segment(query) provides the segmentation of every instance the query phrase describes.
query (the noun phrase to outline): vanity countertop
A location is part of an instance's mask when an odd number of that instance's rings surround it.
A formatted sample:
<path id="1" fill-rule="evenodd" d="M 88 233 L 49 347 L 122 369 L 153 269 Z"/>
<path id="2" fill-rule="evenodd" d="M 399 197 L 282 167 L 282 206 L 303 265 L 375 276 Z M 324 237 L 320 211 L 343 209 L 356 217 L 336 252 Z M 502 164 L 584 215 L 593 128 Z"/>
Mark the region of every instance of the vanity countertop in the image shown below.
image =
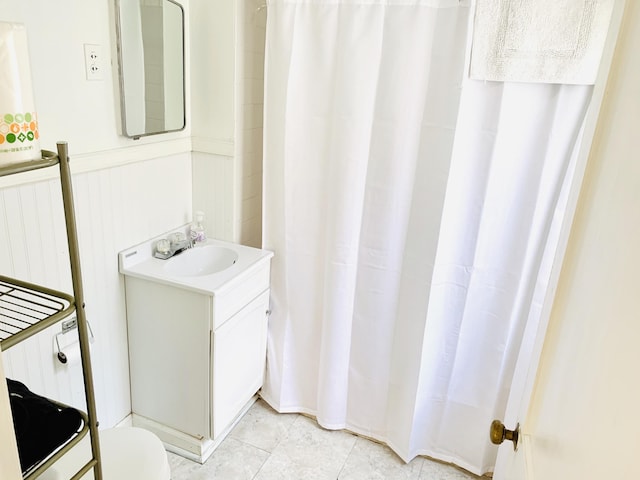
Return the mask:
<path id="1" fill-rule="evenodd" d="M 196 249 L 211 245 L 228 248 L 236 252 L 238 257 L 234 264 L 218 272 L 206 275 L 188 276 L 173 275 L 167 272 L 166 266 L 168 262 L 175 259 L 164 260 L 153 257 L 154 247 L 157 241 L 175 232 L 189 233 L 187 225 L 127 249 L 118 254 L 119 272 L 125 275 L 194 291 L 208 295 L 216 295 L 236 286 L 244 278 L 256 269 L 261 268 L 274 254 L 270 251 L 214 239 L 209 239 L 191 248 Z M 181 255 L 188 255 L 188 251 Z"/>

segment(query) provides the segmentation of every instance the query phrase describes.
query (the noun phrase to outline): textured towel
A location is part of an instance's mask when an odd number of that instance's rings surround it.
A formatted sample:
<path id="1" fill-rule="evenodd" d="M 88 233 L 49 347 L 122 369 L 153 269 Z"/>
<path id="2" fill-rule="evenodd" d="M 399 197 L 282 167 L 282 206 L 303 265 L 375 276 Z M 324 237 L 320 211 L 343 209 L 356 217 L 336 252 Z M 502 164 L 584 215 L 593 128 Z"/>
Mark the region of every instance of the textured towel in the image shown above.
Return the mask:
<path id="1" fill-rule="evenodd" d="M 472 46 L 470 78 L 482 80 L 577 84 L 591 84 L 595 82 L 609 26 L 614 0 L 477 0 Z"/>

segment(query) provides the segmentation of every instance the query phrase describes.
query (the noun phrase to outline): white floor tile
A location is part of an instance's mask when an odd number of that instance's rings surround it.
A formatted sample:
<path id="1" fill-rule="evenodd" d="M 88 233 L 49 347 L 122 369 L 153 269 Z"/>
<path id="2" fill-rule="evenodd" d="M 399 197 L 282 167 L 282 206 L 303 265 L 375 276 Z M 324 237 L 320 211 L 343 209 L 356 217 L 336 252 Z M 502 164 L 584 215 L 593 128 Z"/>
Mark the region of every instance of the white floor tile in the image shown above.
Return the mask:
<path id="1" fill-rule="evenodd" d="M 315 421 L 303 416 L 298 416 L 285 437 L 275 449 L 258 474 L 255 480 L 335 480 L 343 466 L 356 441 L 356 437 L 343 431 L 331 431 L 320 428 Z"/>
<path id="2" fill-rule="evenodd" d="M 252 480 L 269 456 L 269 453 L 255 447 L 228 437 L 214 452 L 204 465 L 187 460 L 178 464 L 172 471 L 172 480 L 207 480 L 211 479 L 238 480 Z"/>
<path id="3" fill-rule="evenodd" d="M 174 454 L 168 453 L 172 474 L 172 480 L 471 480 L 479 478 L 454 467 L 420 457 L 406 464 L 387 447 L 343 431 L 331 431 L 323 429 L 314 420 L 298 414 L 278 414 L 264 402 L 259 399 L 205 464 L 201 465 Z"/>
<path id="4" fill-rule="evenodd" d="M 463 471 L 453 466 L 434 461 L 425 458 L 418 480 L 471 480 L 481 478 Z"/>
<path id="5" fill-rule="evenodd" d="M 280 414 L 276 412 L 267 404 L 262 400 L 258 400 L 236 426 L 231 433 L 229 437 L 252 445 L 268 452 L 272 452 L 275 448 L 286 435 L 289 429 L 298 416 L 297 414 Z"/>
<path id="6" fill-rule="evenodd" d="M 391 479 L 404 480 L 418 480 L 424 459 L 420 458 L 416 458 L 407 464 L 386 446 L 373 442 L 363 438 L 358 438 L 338 478 L 340 480 L 387 480 Z"/>

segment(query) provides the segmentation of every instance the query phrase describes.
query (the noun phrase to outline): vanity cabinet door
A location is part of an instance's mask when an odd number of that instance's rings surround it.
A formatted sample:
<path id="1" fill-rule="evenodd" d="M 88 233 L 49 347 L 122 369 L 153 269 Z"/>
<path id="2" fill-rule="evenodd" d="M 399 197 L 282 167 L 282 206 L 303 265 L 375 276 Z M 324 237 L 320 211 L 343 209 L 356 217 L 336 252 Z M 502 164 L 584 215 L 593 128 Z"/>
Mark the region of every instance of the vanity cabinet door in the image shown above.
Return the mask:
<path id="1" fill-rule="evenodd" d="M 126 287 L 132 403 L 133 413 L 160 423 L 197 438 L 206 438 L 210 436 L 209 425 L 209 339 L 211 311 L 211 297 L 165 285 L 135 278 L 126 278 Z"/>
<path id="2" fill-rule="evenodd" d="M 212 396 L 212 430 L 214 439 L 223 433 L 242 409 L 263 384 L 266 356 L 267 327 L 269 303 L 269 290 L 266 290 L 242 309 L 213 331 L 212 369 L 213 373 Z"/>

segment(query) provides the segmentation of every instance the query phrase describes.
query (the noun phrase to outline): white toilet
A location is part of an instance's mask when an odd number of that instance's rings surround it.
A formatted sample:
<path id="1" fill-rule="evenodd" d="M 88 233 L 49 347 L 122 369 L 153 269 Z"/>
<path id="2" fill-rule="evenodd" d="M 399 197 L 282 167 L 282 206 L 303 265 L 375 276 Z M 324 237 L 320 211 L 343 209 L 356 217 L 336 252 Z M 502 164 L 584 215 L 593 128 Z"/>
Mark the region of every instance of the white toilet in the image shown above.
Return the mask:
<path id="1" fill-rule="evenodd" d="M 99 432 L 103 476 L 104 480 L 170 480 L 170 469 L 167 455 L 162 443 L 157 436 L 146 430 L 134 427 L 109 428 Z M 87 462 L 91 455 L 89 435 L 87 434 L 78 445 L 71 450 L 40 476 L 40 480 L 68 480 Z M 93 469 L 82 477 L 82 480 L 94 480 Z"/>

